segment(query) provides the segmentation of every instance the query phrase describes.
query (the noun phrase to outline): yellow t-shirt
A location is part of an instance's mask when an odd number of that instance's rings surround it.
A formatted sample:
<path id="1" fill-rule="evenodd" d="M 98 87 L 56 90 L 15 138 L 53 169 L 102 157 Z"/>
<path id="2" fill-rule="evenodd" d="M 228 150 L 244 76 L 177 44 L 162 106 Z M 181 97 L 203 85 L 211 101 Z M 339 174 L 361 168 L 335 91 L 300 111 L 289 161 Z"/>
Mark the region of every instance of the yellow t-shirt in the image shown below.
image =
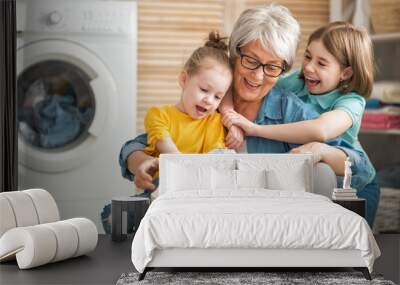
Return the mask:
<path id="1" fill-rule="evenodd" d="M 225 131 L 221 121 L 221 115 L 216 112 L 202 119 L 193 119 L 188 115 L 180 111 L 173 105 L 149 108 L 145 118 L 144 125 L 148 135 L 147 142 L 149 146 L 143 150 L 148 154 L 154 156 L 160 156 L 155 146 L 156 141 L 170 136 L 180 152 L 185 153 L 206 153 L 214 149 L 221 148 L 225 148 L 224 140 L 225 138 Z"/>

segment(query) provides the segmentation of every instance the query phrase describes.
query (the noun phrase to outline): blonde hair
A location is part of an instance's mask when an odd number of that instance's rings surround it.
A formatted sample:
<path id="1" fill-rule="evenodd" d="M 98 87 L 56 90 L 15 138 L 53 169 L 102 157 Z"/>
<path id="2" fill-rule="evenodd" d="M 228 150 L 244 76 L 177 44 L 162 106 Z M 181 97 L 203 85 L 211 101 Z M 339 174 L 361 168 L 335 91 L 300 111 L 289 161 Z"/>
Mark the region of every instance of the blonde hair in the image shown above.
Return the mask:
<path id="1" fill-rule="evenodd" d="M 340 93 L 347 93 L 353 91 L 355 91 L 365 98 L 369 97 L 371 93 L 374 80 L 374 75 L 373 52 L 371 40 L 366 30 L 364 29 L 358 29 L 349 23 L 338 21 L 329 24 L 318 29 L 311 34 L 308 41 L 308 45 L 315 40 L 320 40 L 328 51 L 332 54 L 343 68 L 350 67 L 352 68 L 353 73 L 349 80 L 342 81 L 339 87 Z M 304 78 L 303 72 L 299 75 Z"/>
<path id="2" fill-rule="evenodd" d="M 228 47 L 226 43 L 227 37 L 221 37 L 217 31 L 213 31 L 209 33 L 208 39 L 205 44 L 201 47 L 196 49 L 191 55 L 186 62 L 184 66 L 184 69 L 190 77 L 195 74 L 205 65 L 204 58 L 212 59 L 231 70 L 231 66 L 227 52 L 228 51 Z"/>

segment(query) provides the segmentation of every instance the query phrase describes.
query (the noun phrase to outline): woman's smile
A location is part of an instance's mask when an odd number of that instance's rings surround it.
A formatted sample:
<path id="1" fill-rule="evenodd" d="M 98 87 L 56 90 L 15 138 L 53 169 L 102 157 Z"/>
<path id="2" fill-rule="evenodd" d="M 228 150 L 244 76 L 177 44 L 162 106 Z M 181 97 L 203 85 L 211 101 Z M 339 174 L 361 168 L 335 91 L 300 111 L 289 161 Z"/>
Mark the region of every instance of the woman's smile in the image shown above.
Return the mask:
<path id="1" fill-rule="evenodd" d="M 249 80 L 246 78 L 244 78 L 245 85 L 248 86 L 246 87 L 253 91 L 257 91 L 257 90 L 261 85 L 262 84 L 258 84 Z"/>

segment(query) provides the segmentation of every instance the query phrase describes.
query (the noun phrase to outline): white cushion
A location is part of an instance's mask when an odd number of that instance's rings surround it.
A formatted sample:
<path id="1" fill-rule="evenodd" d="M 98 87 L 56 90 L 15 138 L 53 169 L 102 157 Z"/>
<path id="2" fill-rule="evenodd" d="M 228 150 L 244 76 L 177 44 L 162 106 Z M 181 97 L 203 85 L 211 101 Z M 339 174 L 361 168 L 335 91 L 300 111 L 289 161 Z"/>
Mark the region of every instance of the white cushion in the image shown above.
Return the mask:
<path id="1" fill-rule="evenodd" d="M 0 192 L 0 220 L 1 218 L 0 227 L 0 237 L 7 231 L 11 229 L 16 227 L 16 221 L 13 210 L 9 201 L 6 197 L 2 196 Z"/>
<path id="2" fill-rule="evenodd" d="M 222 169 L 218 169 L 212 168 L 212 181 L 214 193 L 215 195 L 219 195 L 217 192 L 223 191 L 225 195 L 230 192 L 239 190 L 243 188 L 267 188 L 267 178 L 265 169 L 261 170 L 238 170 Z"/>
<path id="3" fill-rule="evenodd" d="M 79 238 L 78 233 L 72 225 L 64 221 L 59 221 L 57 222 L 44 224 L 43 226 L 49 228 L 53 233 L 56 237 L 57 242 L 60 246 L 57 247 L 56 253 L 51 262 L 55 262 L 69 258 L 75 255 L 76 251 L 77 253 Z"/>
<path id="4" fill-rule="evenodd" d="M 196 190 L 201 194 L 209 195 L 221 192 L 231 192 L 243 188 L 264 188 L 281 190 L 304 191 L 313 192 L 313 186 L 312 179 L 313 169 L 312 155 L 302 154 L 227 154 L 220 155 L 216 154 L 186 154 L 184 155 L 166 154 L 160 156 L 160 195 L 168 191 L 175 191 Z M 240 172 L 235 173 L 234 170 L 246 172 L 239 174 Z"/>
<path id="5" fill-rule="evenodd" d="M 97 229 L 93 222 L 85 218 L 77 218 L 64 221 L 58 221 L 59 217 L 59 212 L 55 201 L 49 192 L 42 189 L 30 189 L 30 190 L 6 192 L 0 193 L 0 212 L 1 216 L 0 231 L 0 261 L 12 260 L 16 258 L 20 269 L 26 269 L 42 265 L 50 262 L 54 262 L 85 254 L 93 250 L 97 244 L 98 234 Z"/>
<path id="6" fill-rule="evenodd" d="M 269 157 L 268 159 L 261 158 L 247 159 L 238 159 L 238 166 L 239 170 L 258 171 L 265 169 L 266 171 L 267 188 L 273 190 L 304 191 L 312 192 L 312 160 L 302 156 L 292 155 L 280 156 L 277 155 Z"/>
<path id="7" fill-rule="evenodd" d="M 195 190 L 203 194 L 213 191 L 212 178 L 212 168 L 221 169 L 235 169 L 235 160 L 230 154 L 183 154 L 162 154 L 160 157 L 160 185 L 159 190 L 160 195 L 169 191 L 176 191 Z"/>
<path id="8" fill-rule="evenodd" d="M 57 247 L 57 240 L 52 230 L 42 225 L 35 225 L 37 226 L 21 227 L 17 227 L 6 232 L 0 239 L 0 262 L 4 259 L 8 260 L 16 257 L 18 265 L 20 269 L 26 269 L 42 265 L 51 262 L 56 253 Z"/>
<path id="9" fill-rule="evenodd" d="M 73 257 L 79 256 L 87 253 L 95 249 L 98 241 L 98 234 L 97 229 L 95 225 L 91 220 L 84 218 L 75 218 L 63 221 L 62 222 L 71 224 L 76 230 L 78 234 L 79 238 L 78 247 Z"/>
<path id="10" fill-rule="evenodd" d="M 35 207 L 31 198 L 29 195 L 21 191 L 13 191 L 11 192 L 6 192 L 0 193 L 0 195 L 6 198 L 9 202 L 13 210 L 15 218 L 16 224 L 18 227 L 35 225 L 39 223 L 38 216 Z"/>
<path id="11" fill-rule="evenodd" d="M 28 226 L 50 222 L 54 222 L 60 219 L 58 208 L 54 199 L 49 192 L 43 189 L 29 189 L 22 191 L 13 191 L 0 193 L 0 210 L 2 221 L 0 224 L 0 237 L 8 230 L 15 227 Z"/>
<path id="12" fill-rule="evenodd" d="M 28 194 L 34 203 L 35 209 L 38 216 L 38 220 L 39 224 L 54 222 L 60 220 L 59 212 L 58 208 L 54 199 L 49 192 L 43 189 L 29 189 L 21 192 Z"/>
<path id="13" fill-rule="evenodd" d="M 299 167 L 294 169 L 289 173 L 284 173 L 279 170 L 274 169 L 268 171 L 267 175 L 268 183 L 268 188 L 274 190 L 302 191 L 306 191 L 306 189 L 308 182 L 305 181 L 306 178 L 302 169 Z"/>
<path id="14" fill-rule="evenodd" d="M 237 173 L 237 186 L 239 189 L 242 188 L 266 188 L 268 187 L 267 178 L 267 172 L 265 169 L 259 170 L 240 170 L 240 169 L 236 171 Z"/>
<path id="15" fill-rule="evenodd" d="M 82 255 L 88 253 L 96 247 L 97 243 L 98 235 L 96 227 L 93 222 L 85 218 L 76 218 L 71 220 L 60 221 L 48 224 L 44 224 L 26 227 L 20 227 L 14 228 L 6 232 L 0 239 L 0 261 L 8 260 L 16 257 L 18 265 L 20 269 L 26 269 L 36 267 L 44 264 Z"/>
<path id="16" fill-rule="evenodd" d="M 181 191 L 197 189 L 211 189 L 211 167 L 201 166 L 188 166 L 180 164 L 170 163 L 168 170 L 169 175 L 166 187 L 167 191 Z"/>
<path id="17" fill-rule="evenodd" d="M 217 169 L 213 167 L 212 168 L 212 188 L 217 191 L 220 190 L 227 190 L 232 191 L 236 190 L 237 186 L 236 174 L 236 170 L 226 169 Z"/>

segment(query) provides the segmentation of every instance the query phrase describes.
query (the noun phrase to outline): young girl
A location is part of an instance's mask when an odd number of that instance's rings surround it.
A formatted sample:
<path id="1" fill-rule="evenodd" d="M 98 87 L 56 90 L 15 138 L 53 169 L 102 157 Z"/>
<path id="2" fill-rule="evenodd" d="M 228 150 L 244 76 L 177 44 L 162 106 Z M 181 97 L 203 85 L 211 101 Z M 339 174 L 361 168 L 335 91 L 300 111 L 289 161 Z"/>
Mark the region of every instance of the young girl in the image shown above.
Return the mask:
<path id="1" fill-rule="evenodd" d="M 179 84 L 182 89 L 182 95 L 180 101 L 175 105 L 150 108 L 145 118 L 145 126 L 148 137 L 148 146 L 144 150 L 148 155 L 157 156 L 161 153 L 206 153 L 212 150 L 225 148 L 224 141 L 225 137 L 224 128 L 221 122 L 221 115 L 215 112 L 231 83 L 232 79 L 232 73 L 227 52 L 227 45 L 217 32 L 211 32 L 205 45 L 195 50 L 187 61 L 178 79 Z M 111 204 L 107 204 L 103 209 L 101 216 L 104 232 L 111 234 Z M 128 227 L 128 233 L 132 233 L 134 229 L 134 213 L 129 210 L 127 219 Z M 151 191 L 146 191 L 138 196 L 149 197 Z"/>
<path id="2" fill-rule="evenodd" d="M 161 153 L 206 153 L 214 149 L 221 149 L 225 148 L 224 140 L 225 136 L 220 114 L 215 112 L 228 89 L 232 80 L 232 73 L 227 52 L 227 46 L 216 32 L 210 32 L 208 40 L 203 47 L 196 49 L 187 61 L 178 79 L 179 84 L 182 89 L 182 95 L 180 101 L 175 105 L 150 108 L 145 118 L 145 128 L 148 135 L 148 146 L 144 150 L 148 155 L 157 156 Z"/>
<path id="3" fill-rule="evenodd" d="M 257 136 L 280 141 L 285 141 L 290 143 L 305 144 L 298 149 L 310 151 L 313 146 L 311 142 L 324 142 L 339 136 L 351 144 L 355 150 L 359 151 L 365 162 L 370 184 L 363 191 L 359 191 L 358 196 L 367 199 L 367 221 L 372 225 L 379 197 L 379 187 L 375 180 L 375 171 L 358 140 L 358 134 L 365 105 L 365 100 L 371 93 L 373 81 L 373 58 L 371 41 L 366 31 L 357 29 L 347 22 L 333 22 L 316 30 L 310 36 L 304 56 L 301 70 L 296 70 L 287 76 L 279 79 L 277 86 L 292 91 L 305 102 L 314 105 L 321 115 L 314 120 L 302 121 L 288 124 L 274 125 L 257 125 L 229 108 L 229 100 L 225 107 L 223 122 L 229 129 L 233 125 L 240 127 L 247 136 Z"/>

